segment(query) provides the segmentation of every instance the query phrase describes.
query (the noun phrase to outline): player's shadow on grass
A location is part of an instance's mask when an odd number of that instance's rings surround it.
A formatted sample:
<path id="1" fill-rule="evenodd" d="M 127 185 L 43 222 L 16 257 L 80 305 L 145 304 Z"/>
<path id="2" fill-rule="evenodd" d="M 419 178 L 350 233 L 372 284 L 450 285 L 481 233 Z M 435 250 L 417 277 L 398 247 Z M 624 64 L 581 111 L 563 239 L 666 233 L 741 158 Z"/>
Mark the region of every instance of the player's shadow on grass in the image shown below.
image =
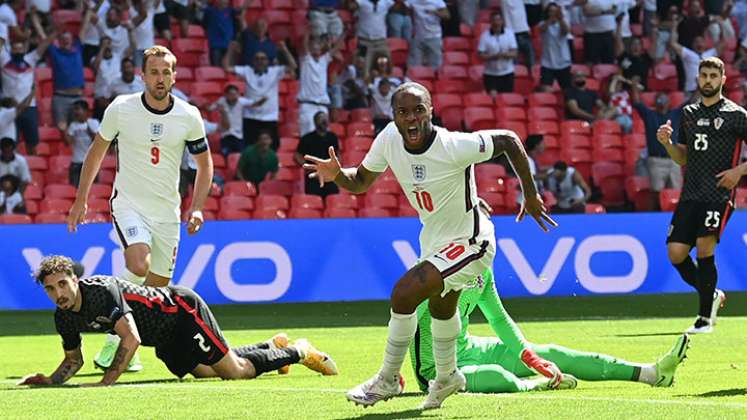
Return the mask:
<path id="1" fill-rule="evenodd" d="M 104 372 L 90 372 L 88 373 L 80 373 L 75 375 L 75 377 L 86 377 L 103 376 Z M 19 380 L 23 378 L 23 376 L 7 376 L 6 379 L 14 380 L 18 379 Z"/>
<path id="2" fill-rule="evenodd" d="M 665 336 L 679 336 L 683 334 L 680 330 L 679 332 L 671 332 L 651 333 L 629 334 L 621 334 L 613 335 L 613 337 L 624 338 L 646 337 Z"/>
<path id="3" fill-rule="evenodd" d="M 699 394 L 683 395 L 684 396 L 707 397 L 723 397 L 738 396 L 747 395 L 747 388 L 730 388 L 732 389 L 727 389 L 711 391 Z"/>

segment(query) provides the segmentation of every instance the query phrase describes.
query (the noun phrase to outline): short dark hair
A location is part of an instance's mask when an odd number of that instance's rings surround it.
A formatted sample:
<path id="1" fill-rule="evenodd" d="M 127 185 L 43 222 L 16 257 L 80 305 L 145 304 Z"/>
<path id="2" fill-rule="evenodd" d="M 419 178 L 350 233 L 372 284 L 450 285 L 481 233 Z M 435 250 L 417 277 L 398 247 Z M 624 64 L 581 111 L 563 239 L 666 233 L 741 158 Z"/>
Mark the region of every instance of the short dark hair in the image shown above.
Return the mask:
<path id="1" fill-rule="evenodd" d="M 525 146 L 527 151 L 532 151 L 538 147 L 543 141 L 544 139 L 543 135 L 539 134 L 534 134 L 527 136 Z"/>
<path id="2" fill-rule="evenodd" d="M 20 179 L 16 176 L 12 174 L 7 174 L 1 177 L 0 178 L 0 185 L 6 181 L 10 181 L 15 191 L 16 190 L 17 191 L 19 187 L 20 183 Z"/>
<path id="3" fill-rule="evenodd" d="M 134 61 L 133 59 L 129 57 L 126 57 L 121 60 L 120 65 L 122 66 L 126 63 L 128 62 L 134 66 Z"/>
<path id="4" fill-rule="evenodd" d="M 85 110 L 88 110 L 89 108 L 88 103 L 86 100 L 82 100 L 82 99 L 74 102 L 73 105 L 75 107 L 79 107 Z"/>
<path id="5" fill-rule="evenodd" d="M 560 171 L 564 171 L 568 169 L 568 167 L 567 163 L 561 160 L 555 163 L 553 167 L 556 170 Z"/>
<path id="6" fill-rule="evenodd" d="M 81 278 L 84 276 L 85 272 L 85 268 L 81 262 L 77 261 L 73 261 L 73 271 L 76 277 Z"/>
<path id="7" fill-rule="evenodd" d="M 723 77 L 724 73 L 724 63 L 720 58 L 716 57 L 710 57 L 701 60 L 699 64 L 698 71 L 699 71 L 703 68 L 714 68 L 718 70 Z"/>
<path id="8" fill-rule="evenodd" d="M 393 92 L 391 100 L 391 105 L 394 107 L 395 101 L 399 94 L 405 91 L 413 89 L 415 90 L 419 90 L 424 93 L 424 95 L 430 105 L 432 101 L 430 93 L 426 87 L 416 82 L 407 82 L 402 84 Z"/>
<path id="9" fill-rule="evenodd" d="M 75 275 L 73 262 L 69 257 L 58 255 L 53 255 L 43 259 L 38 269 L 34 274 L 35 279 L 37 283 L 42 284 L 47 276 L 59 273 L 64 273 L 71 276 Z"/>
<path id="10" fill-rule="evenodd" d="M 15 140 L 11 138 L 7 137 L 3 137 L 5 138 L 0 139 L 0 148 L 4 148 L 8 146 L 13 146 L 15 149 L 16 144 Z"/>
<path id="11" fill-rule="evenodd" d="M 224 93 L 228 93 L 229 91 L 234 90 L 239 91 L 239 89 L 237 85 L 233 84 L 227 84 L 224 89 Z"/>

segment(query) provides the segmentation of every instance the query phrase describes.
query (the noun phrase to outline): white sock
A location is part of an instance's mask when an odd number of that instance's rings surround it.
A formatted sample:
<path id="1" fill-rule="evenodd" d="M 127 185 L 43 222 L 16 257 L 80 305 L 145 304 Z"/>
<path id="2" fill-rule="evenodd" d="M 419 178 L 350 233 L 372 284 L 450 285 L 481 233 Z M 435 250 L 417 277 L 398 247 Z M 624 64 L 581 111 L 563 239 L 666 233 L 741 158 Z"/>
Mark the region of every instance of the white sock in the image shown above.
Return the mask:
<path id="1" fill-rule="evenodd" d="M 120 342 L 120 337 L 117 335 L 108 334 L 106 340 L 106 345 L 111 344 L 116 345 L 118 346 Z"/>
<path id="2" fill-rule="evenodd" d="M 433 344 L 433 352 L 436 368 L 436 380 L 440 382 L 445 382 L 450 375 L 456 370 L 456 341 L 461 329 L 461 321 L 457 312 L 449 320 L 440 320 L 432 317 L 431 321 L 431 325 Z"/>
<path id="3" fill-rule="evenodd" d="M 640 372 L 638 382 L 646 383 L 652 385 L 656 383 L 658 379 L 657 377 L 656 368 L 654 364 L 640 365 Z"/>
<path id="4" fill-rule="evenodd" d="M 145 281 L 145 277 L 141 277 L 134 274 L 127 269 L 125 267 L 122 272 L 117 276 L 121 279 L 125 280 L 138 285 L 143 285 Z"/>
<path id="5" fill-rule="evenodd" d="M 416 312 L 409 314 L 399 314 L 392 311 L 388 327 L 388 335 L 383 366 L 379 372 L 382 377 L 388 380 L 399 381 L 398 376 L 406 355 L 410 341 L 415 334 L 417 327 L 417 319 Z"/>

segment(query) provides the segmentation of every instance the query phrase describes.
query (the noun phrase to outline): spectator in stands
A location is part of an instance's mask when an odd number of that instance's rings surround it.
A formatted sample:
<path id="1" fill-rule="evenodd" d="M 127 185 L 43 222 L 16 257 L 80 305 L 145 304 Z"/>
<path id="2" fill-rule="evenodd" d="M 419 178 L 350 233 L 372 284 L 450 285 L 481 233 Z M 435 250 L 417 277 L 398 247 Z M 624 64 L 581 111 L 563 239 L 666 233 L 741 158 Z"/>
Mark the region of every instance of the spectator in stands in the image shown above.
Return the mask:
<path id="1" fill-rule="evenodd" d="M 553 2 L 546 6 L 545 13 L 546 19 L 538 24 L 543 46 L 542 53 L 540 75 L 540 83 L 544 91 L 551 91 L 552 85 L 556 80 L 562 89 L 567 89 L 571 87 L 571 49 L 567 37 L 570 32 L 569 25 L 563 15 L 562 10 L 558 4 Z"/>
<path id="2" fill-rule="evenodd" d="M 79 41 L 73 41 L 73 35 L 69 32 L 63 32 L 58 36 L 59 46 L 50 45 L 48 50 L 52 65 L 54 93 L 52 100 L 52 110 L 55 125 L 59 127 L 61 123 L 67 124 L 69 111 L 73 103 L 81 98 L 84 86 L 83 61 L 83 49 Z"/>
<path id="3" fill-rule="evenodd" d="M 450 14 L 443 0 L 407 0 L 405 4 L 412 9 L 414 26 L 414 38 L 410 44 L 408 60 L 408 64 L 412 66 L 426 65 L 436 69 L 442 66 L 443 53 L 441 20 L 446 20 L 450 19 Z"/>
<path id="4" fill-rule="evenodd" d="M 411 11 L 407 5 L 405 0 L 395 0 L 395 5 L 391 8 L 387 18 L 388 37 L 407 39 L 408 41 L 412 39 L 413 26 L 411 16 Z"/>
<path id="5" fill-rule="evenodd" d="M 393 119 L 393 112 L 391 102 L 394 90 L 389 79 L 383 79 L 376 85 L 372 84 L 370 87 L 371 97 L 371 105 L 373 117 L 373 122 L 376 135 L 386 127 Z"/>
<path id="6" fill-rule="evenodd" d="M 338 109 L 346 109 L 350 110 L 368 107 L 368 86 L 364 77 L 365 69 L 365 58 L 356 54 L 353 58 L 353 63 L 348 65 L 336 79 L 334 83 L 330 88 L 330 95 L 333 108 Z"/>
<path id="7" fill-rule="evenodd" d="M 392 87 L 395 88 L 405 81 L 395 76 L 394 75 L 391 60 L 388 56 L 380 55 L 375 58 L 373 65 L 369 70 L 369 80 L 375 84 L 377 84 L 381 79 L 386 78 L 392 83 Z"/>
<path id="8" fill-rule="evenodd" d="M 181 37 L 186 38 L 188 35 L 188 29 L 192 12 L 192 6 L 195 0 L 164 0 L 167 11 L 171 17 L 175 18 L 179 23 Z"/>
<path id="9" fill-rule="evenodd" d="M 547 190 L 553 193 L 558 203 L 552 209 L 552 213 L 584 213 L 586 204 L 591 196 L 591 190 L 581 175 L 575 168 L 568 166 L 566 162 L 562 161 L 558 161 L 548 173 L 546 181 Z"/>
<path id="10" fill-rule="evenodd" d="M 266 21 L 261 18 L 257 20 L 252 28 L 247 28 L 242 31 L 240 36 L 241 44 L 241 57 L 239 61 L 241 65 L 252 65 L 257 52 L 262 50 L 268 58 L 270 64 L 276 64 L 278 52 L 274 42 L 269 38 L 268 31 L 268 25 Z"/>
<path id="11" fill-rule="evenodd" d="M 25 190 L 27 185 L 32 181 L 29 166 L 25 157 L 15 153 L 16 142 L 11 137 L 0 138 L 0 177 L 11 175 L 19 179 L 18 189 L 22 194 Z"/>
<path id="12" fill-rule="evenodd" d="M 309 0 L 309 17 L 311 34 L 315 37 L 321 37 L 326 35 L 334 41 L 342 35 L 343 31 L 343 23 L 337 11 L 340 1 L 336 0 Z"/>
<path id="13" fill-rule="evenodd" d="M 99 121 L 90 117 L 90 113 L 88 103 L 84 100 L 80 100 L 75 102 L 72 108 L 72 120 L 64 132 L 64 140 L 67 145 L 72 147 L 72 156 L 69 171 L 69 180 L 70 184 L 76 187 L 79 185 L 80 175 L 85 157 L 90 146 L 99 129 Z"/>
<path id="14" fill-rule="evenodd" d="M 700 1 L 690 1 L 687 15 L 680 19 L 677 25 L 677 30 L 679 43 L 686 48 L 693 49 L 693 43 L 696 37 L 705 35 L 705 31 L 707 30 L 710 23 L 710 19 L 703 11 Z"/>
<path id="15" fill-rule="evenodd" d="M 294 156 L 295 161 L 302 167 L 305 162 L 304 156 L 307 155 L 317 156 L 323 158 L 329 158 L 329 148 L 333 147 L 339 159 L 339 144 L 337 136 L 328 130 L 329 123 L 327 114 L 321 110 L 314 115 L 315 130 L 301 137 L 297 150 Z M 305 193 L 326 197 L 327 195 L 340 193 L 337 186 L 334 182 L 325 183 L 324 187 L 320 187 L 318 179 L 312 179 L 304 175 L 305 183 Z"/>
<path id="16" fill-rule="evenodd" d="M 106 19 L 103 21 L 99 20 L 96 24 L 96 28 L 99 33 L 99 39 L 104 36 L 111 38 L 111 47 L 114 54 L 126 57 L 128 51 L 132 53 L 135 42 L 130 21 L 122 23 L 122 11 L 117 8 L 109 8 L 106 13 Z"/>
<path id="17" fill-rule="evenodd" d="M 624 77 L 637 83 L 641 83 L 644 87 L 647 86 L 648 74 L 654 63 L 654 51 L 656 43 L 655 40 L 651 43 L 651 47 L 649 51 L 644 51 L 642 40 L 637 37 L 632 38 L 626 51 L 621 32 L 621 25 L 618 23 L 617 29 L 615 35 L 615 55 L 617 58 L 617 63 L 621 70 Z"/>
<path id="18" fill-rule="evenodd" d="M 681 19 L 680 10 L 682 3 L 681 1 L 673 1 L 657 1 L 657 11 L 656 28 L 655 59 L 658 63 L 663 59 L 668 50 L 668 47 L 671 34 L 676 28 L 678 23 Z"/>
<path id="19" fill-rule="evenodd" d="M 5 175 L 0 178 L 0 214 L 25 214 L 26 210 L 23 196 L 19 189 L 20 179 L 13 175 Z"/>
<path id="20" fill-rule="evenodd" d="M 156 12 L 156 0 L 134 0 L 129 8 L 130 24 L 132 28 L 131 33 L 133 43 L 131 46 L 133 50 L 131 54 L 133 57 L 136 67 L 142 67 L 143 56 L 145 49 L 149 48 L 155 44 L 155 32 L 154 19 Z"/>
<path id="21" fill-rule="evenodd" d="M 620 27 L 621 36 L 623 39 L 625 46 L 629 46 L 633 36 L 630 25 L 630 10 L 637 5 L 638 1 L 636 0 L 615 0 L 616 12 L 615 18 L 617 27 Z"/>
<path id="22" fill-rule="evenodd" d="M 10 54 L 4 48 L 0 53 L 0 61 L 2 80 L 2 96 L 13 98 L 18 103 L 22 103 L 32 90 L 32 86 L 35 84 L 34 75 L 37 64 L 43 57 L 53 38 L 49 37 L 42 40 L 35 49 L 29 52 L 27 42 L 15 40 L 11 44 Z M 39 116 L 34 97 L 31 102 L 28 107 L 17 115 L 15 122 L 18 132 L 22 133 L 25 141 L 27 154 L 36 155 L 36 146 L 39 142 Z"/>
<path id="23" fill-rule="evenodd" d="M 730 39 L 735 37 L 735 32 L 730 19 L 734 5 L 734 0 L 719 0 L 715 1 L 705 1 L 706 14 L 708 14 L 710 19 L 709 31 L 711 39 L 717 42 L 723 37 Z"/>
<path id="24" fill-rule="evenodd" d="M 610 109 L 612 114 L 612 118 L 620 125 L 623 133 L 627 134 L 631 132 L 633 124 L 632 113 L 632 102 L 627 89 L 634 83 L 619 74 L 614 74 L 611 79 L 608 87 L 608 91 L 610 99 Z"/>
<path id="25" fill-rule="evenodd" d="M 501 13 L 496 11 L 491 16 L 490 28 L 481 34 L 478 45 L 478 54 L 485 64 L 483 79 L 485 89 L 493 98 L 497 93 L 514 92 L 514 60 L 517 56 L 517 43 L 513 32 L 506 28 Z"/>
<path id="26" fill-rule="evenodd" d="M 514 34 L 515 38 L 514 44 L 518 45 L 518 50 L 522 55 L 524 63 L 530 70 L 535 62 L 535 57 L 529 25 L 527 19 L 526 11 L 523 0 L 501 0 L 502 15 L 505 20 L 504 24 L 507 29 Z M 495 26 L 491 23 L 491 30 Z M 495 17 L 491 17 L 492 22 Z"/>
<path id="27" fill-rule="evenodd" d="M 601 100 L 596 92 L 586 88 L 586 76 L 582 71 L 577 71 L 573 76 L 573 87 L 564 91 L 566 106 L 566 119 L 573 119 L 584 120 L 590 123 L 597 119 L 606 119 L 610 115 L 609 111 Z M 593 112 L 596 107 L 597 113 Z"/>
<path id="28" fill-rule="evenodd" d="M 547 178 L 549 169 L 540 169 L 537 165 L 537 159 L 545 150 L 544 138 L 542 135 L 535 134 L 527 136 L 525 143 L 525 149 L 527 153 L 530 172 L 533 177 L 537 191 L 541 194 L 544 190 L 544 182 Z M 519 206 L 523 203 L 523 194 L 516 194 L 516 201 Z M 520 192 L 520 185 L 517 185 L 517 188 Z"/>
<path id="29" fill-rule="evenodd" d="M 333 56 L 338 56 L 342 41 L 342 37 L 330 47 L 328 41 L 324 42 L 318 39 L 310 39 L 307 33 L 304 37 L 300 66 L 300 87 L 298 95 L 299 109 L 299 129 L 302 136 L 314 130 L 314 115 L 321 110 L 327 113 L 331 102 L 327 90 L 327 72 Z M 343 57 L 338 57 L 341 62 Z"/>
<path id="30" fill-rule="evenodd" d="M 246 147 L 242 153 L 239 161 L 237 174 L 239 179 L 252 182 L 257 187 L 264 179 L 273 179 L 279 168 L 279 163 L 277 155 L 271 147 L 273 141 L 270 133 L 266 131 L 260 132 L 256 143 Z"/>
<path id="31" fill-rule="evenodd" d="M 444 0 L 445 3 L 450 16 L 448 19 L 441 20 L 442 37 L 456 37 L 461 36 L 461 22 L 459 14 L 459 7 L 457 3 L 462 0 Z"/>
<path id="32" fill-rule="evenodd" d="M 144 87 L 144 84 L 140 76 L 136 74 L 135 70 L 134 61 L 130 58 L 122 58 L 120 71 L 122 75 L 111 84 L 111 97 L 112 99 L 120 95 L 134 93 L 143 91 Z"/>
<path id="33" fill-rule="evenodd" d="M 477 20 L 480 7 L 480 0 L 458 0 L 458 6 L 459 16 L 462 23 L 470 27 L 474 26 Z"/>
<path id="34" fill-rule="evenodd" d="M 243 116 L 245 108 L 253 106 L 255 102 L 247 98 L 240 96 L 239 88 L 234 85 L 228 84 L 224 90 L 224 95 L 207 108 L 210 111 L 219 110 L 221 114 L 221 138 L 220 143 L 221 149 L 221 153 L 226 156 L 231 153 L 241 153 L 246 145 L 243 133 Z"/>
<path id="35" fill-rule="evenodd" d="M 348 3 L 351 10 L 357 11 L 358 20 L 356 26 L 357 48 L 358 48 L 357 55 L 364 57 L 364 77 L 369 77 L 368 72 L 372 65 L 375 57 L 382 55 L 390 57 L 390 50 L 387 41 L 386 19 L 389 9 L 395 4 L 395 0 L 362 0 L 352 1 Z"/>
<path id="36" fill-rule="evenodd" d="M 24 4 L 24 0 L 9 0 L 0 5 L 0 24 L 4 24 L 7 28 L 6 35 L 13 39 L 23 41 L 27 39 L 30 33 L 24 31 L 19 23 L 17 12 L 23 8 Z"/>
<path id="37" fill-rule="evenodd" d="M 7 137 L 15 141 L 17 140 L 17 134 L 18 134 L 15 122 L 18 118 L 18 117 L 24 113 L 35 98 L 36 86 L 37 85 L 33 84 L 30 91 L 19 104 L 15 98 L 10 96 L 0 99 L 0 138 Z M 38 131 L 37 133 L 37 143 L 38 141 Z"/>
<path id="38" fill-rule="evenodd" d="M 171 32 L 170 19 L 165 6 L 165 0 L 153 0 L 154 8 L 153 24 L 157 32 L 159 37 L 163 38 L 170 42 L 173 36 Z"/>
<path id="39" fill-rule="evenodd" d="M 613 52 L 614 46 L 614 32 L 616 28 L 616 23 L 615 16 L 618 11 L 614 0 L 588 0 L 583 7 L 583 12 L 585 17 L 584 32 L 584 51 L 585 61 L 590 64 L 600 64 L 598 63 L 611 64 L 614 62 Z"/>
<path id="40" fill-rule="evenodd" d="M 235 38 L 237 33 L 235 25 L 236 20 L 242 18 L 253 0 L 244 0 L 240 9 L 231 7 L 231 0 L 217 0 L 215 5 L 211 5 L 205 0 L 201 0 L 200 5 L 203 15 L 202 22 L 206 29 L 210 54 L 210 63 L 214 66 L 221 66 L 224 56 L 228 50 L 229 43 Z"/>
<path id="41" fill-rule="evenodd" d="M 277 150 L 279 143 L 278 131 L 279 111 L 279 85 L 284 76 L 294 77 L 297 63 L 282 40 L 279 45 L 287 65 L 271 65 L 270 59 L 264 51 L 258 50 L 255 54 L 252 66 L 232 66 L 232 58 L 240 47 L 237 43 L 232 43 L 230 48 L 232 52 L 224 56 L 223 67 L 226 72 L 236 74 L 243 78 L 245 83 L 245 95 L 253 104 L 248 107 L 244 107 L 242 128 L 243 136 L 246 145 L 251 145 L 256 143 L 260 131 L 269 131 L 273 140 L 273 149 Z"/>
<path id="42" fill-rule="evenodd" d="M 643 0 L 643 21 L 642 23 L 643 35 L 647 37 L 652 35 L 655 29 L 654 27 L 654 23 L 656 19 L 657 4 L 657 0 Z"/>
<path id="43" fill-rule="evenodd" d="M 38 37 L 42 39 L 47 38 L 54 30 L 54 23 L 52 20 L 51 12 L 52 0 L 28 0 L 28 13 L 26 19 L 26 26 L 32 28 Z"/>
<path id="44" fill-rule="evenodd" d="M 702 59 L 716 56 L 721 56 L 726 47 L 727 37 L 722 37 L 715 48 L 706 49 L 706 39 L 701 36 L 696 37 L 693 42 L 693 49 L 687 48 L 678 43 L 678 36 L 676 31 L 672 31 L 669 41 L 669 46 L 673 52 L 677 54 L 681 59 L 683 63 L 685 80 L 684 87 L 685 92 L 689 95 L 695 94 L 697 87 L 697 81 L 698 67 L 699 63 Z"/>
<path id="45" fill-rule="evenodd" d="M 94 113 L 95 117 L 100 120 L 106 107 L 109 103 L 112 93 L 112 87 L 121 76 L 121 67 L 122 57 L 114 54 L 111 47 L 111 39 L 105 36 L 100 39 L 100 48 L 95 58 L 93 59 L 92 68 L 96 76 L 94 86 L 94 99 L 95 97 Z"/>
<path id="46" fill-rule="evenodd" d="M 735 60 L 732 66 L 739 71 L 743 77 L 747 77 L 747 37 L 744 37 L 740 43 L 737 50 Z"/>
<path id="47" fill-rule="evenodd" d="M 633 85 L 632 93 L 633 101 L 633 106 L 640 116 L 644 123 L 646 138 L 646 147 L 642 152 L 641 158 L 645 160 L 645 167 L 650 181 L 652 193 L 651 202 L 653 208 L 658 208 L 659 204 L 658 196 L 660 191 L 665 188 L 681 189 L 683 184 L 681 168 L 671 158 L 665 149 L 657 139 L 656 135 L 658 128 L 669 120 L 672 124 L 673 132 L 671 137 L 673 142 L 677 144 L 683 105 L 674 109 L 670 109 L 670 103 L 667 94 L 660 91 L 655 98 L 655 110 L 651 109 L 642 102 L 640 97 L 641 86 Z"/>

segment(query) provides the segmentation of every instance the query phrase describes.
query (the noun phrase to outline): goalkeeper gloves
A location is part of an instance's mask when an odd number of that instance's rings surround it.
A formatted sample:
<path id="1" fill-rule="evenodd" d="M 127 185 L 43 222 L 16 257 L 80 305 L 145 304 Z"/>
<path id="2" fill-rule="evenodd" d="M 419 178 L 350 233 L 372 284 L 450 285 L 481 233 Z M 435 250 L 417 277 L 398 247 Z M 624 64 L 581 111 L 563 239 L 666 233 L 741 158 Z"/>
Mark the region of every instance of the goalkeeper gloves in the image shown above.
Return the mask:
<path id="1" fill-rule="evenodd" d="M 562 373 L 557 365 L 538 356 L 533 350 L 526 348 L 521 352 L 521 359 L 523 363 L 531 369 L 546 377 L 551 378 L 550 385 L 551 388 L 557 388 L 560 384 L 562 380 Z"/>

